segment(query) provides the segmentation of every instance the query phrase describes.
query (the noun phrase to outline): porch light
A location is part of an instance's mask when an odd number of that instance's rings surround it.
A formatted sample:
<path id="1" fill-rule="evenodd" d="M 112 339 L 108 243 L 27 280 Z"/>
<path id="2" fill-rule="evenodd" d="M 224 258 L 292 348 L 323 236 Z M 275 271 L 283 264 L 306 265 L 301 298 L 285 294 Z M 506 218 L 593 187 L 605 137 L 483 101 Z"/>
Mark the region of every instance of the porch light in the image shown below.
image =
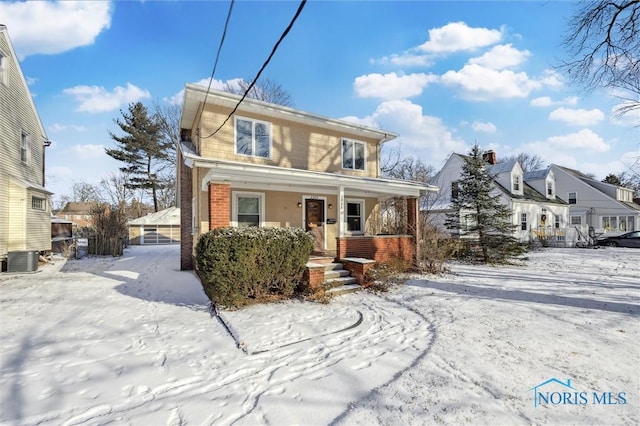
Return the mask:
<path id="1" fill-rule="evenodd" d="M 302 203 L 300 202 L 298 202 L 297 205 L 298 208 L 301 208 L 302 207 Z"/>
<path id="2" fill-rule="evenodd" d="M 328 208 L 331 209 L 333 209 L 333 204 L 329 203 L 331 204 L 328 204 Z"/>

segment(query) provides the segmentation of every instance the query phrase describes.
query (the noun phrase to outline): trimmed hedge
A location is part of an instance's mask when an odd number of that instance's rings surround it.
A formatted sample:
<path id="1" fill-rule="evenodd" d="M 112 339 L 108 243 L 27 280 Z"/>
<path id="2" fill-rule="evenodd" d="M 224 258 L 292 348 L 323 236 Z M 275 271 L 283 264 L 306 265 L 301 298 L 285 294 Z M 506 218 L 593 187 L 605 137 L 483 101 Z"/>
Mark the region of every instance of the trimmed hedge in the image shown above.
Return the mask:
<path id="1" fill-rule="evenodd" d="M 212 302 L 228 307 L 239 307 L 257 300 L 291 297 L 302 280 L 306 264 L 313 248 L 314 237 L 300 228 L 250 228 L 218 228 L 200 236 L 196 249 L 196 262 L 204 290 Z"/>

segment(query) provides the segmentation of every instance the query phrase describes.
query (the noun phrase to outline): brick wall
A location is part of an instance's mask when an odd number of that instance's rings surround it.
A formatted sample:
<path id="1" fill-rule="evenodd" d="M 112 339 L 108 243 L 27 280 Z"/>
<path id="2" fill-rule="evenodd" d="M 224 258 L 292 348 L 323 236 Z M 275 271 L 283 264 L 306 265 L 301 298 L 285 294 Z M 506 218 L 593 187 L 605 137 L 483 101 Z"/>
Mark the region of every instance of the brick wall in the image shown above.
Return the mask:
<path id="1" fill-rule="evenodd" d="M 372 268 L 376 265 L 376 261 L 356 261 L 346 260 L 342 259 L 341 262 L 345 268 L 349 271 L 351 276 L 356 279 L 357 283 L 361 285 L 364 283 L 364 278 L 368 270 Z"/>
<path id="2" fill-rule="evenodd" d="M 208 199 L 209 225 L 209 230 L 230 226 L 231 196 L 229 184 L 223 184 L 209 183 Z"/>
<path id="3" fill-rule="evenodd" d="M 180 239 L 180 270 L 190 270 L 194 269 L 192 223 L 192 199 L 193 195 L 192 188 L 192 169 L 184 165 L 180 154 L 180 159 L 178 157 L 180 173 L 179 177 L 180 191 L 180 199 L 179 199 L 181 222 Z"/>
<path id="4" fill-rule="evenodd" d="M 342 259 L 346 257 L 356 257 L 374 260 L 378 262 L 386 262 L 395 258 L 401 258 L 412 264 L 415 262 L 415 237 L 408 235 L 395 235 L 391 236 L 370 236 L 340 237 L 336 238 L 337 242 L 337 258 Z"/>
<path id="5" fill-rule="evenodd" d="M 320 288 L 324 281 L 325 273 L 325 265 L 318 265 L 316 266 L 307 266 L 304 273 L 303 280 L 307 282 L 310 289 L 315 291 Z"/>

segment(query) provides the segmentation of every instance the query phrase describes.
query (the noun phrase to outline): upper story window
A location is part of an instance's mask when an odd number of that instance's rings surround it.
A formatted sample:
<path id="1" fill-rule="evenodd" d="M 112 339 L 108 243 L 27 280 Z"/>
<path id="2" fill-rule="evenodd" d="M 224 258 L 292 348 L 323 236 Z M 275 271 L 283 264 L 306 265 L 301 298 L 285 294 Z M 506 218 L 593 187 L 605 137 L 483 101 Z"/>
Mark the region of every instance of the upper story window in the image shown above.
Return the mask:
<path id="1" fill-rule="evenodd" d="M 458 198 L 459 194 L 459 182 L 457 181 L 455 181 L 451 183 L 451 199 L 453 200 Z"/>
<path id="2" fill-rule="evenodd" d="M 270 158 L 271 148 L 271 123 L 244 118 L 235 117 L 235 154 L 265 158 Z"/>
<path id="3" fill-rule="evenodd" d="M 29 156 L 29 135 L 23 132 L 22 131 L 21 135 L 20 156 L 22 163 L 27 164 Z"/>
<path id="4" fill-rule="evenodd" d="M 521 189 L 521 176 L 517 174 L 513 175 L 513 191 L 515 192 L 519 192 Z"/>
<path id="5" fill-rule="evenodd" d="M 521 213 L 521 230 L 527 230 L 528 228 L 527 214 L 525 213 Z"/>
<path id="6" fill-rule="evenodd" d="M 32 208 L 33 210 L 37 210 L 46 211 L 46 199 L 38 197 L 32 196 Z"/>
<path id="7" fill-rule="evenodd" d="M 550 197 L 554 197 L 554 186 L 552 181 L 547 181 L 547 196 Z"/>
<path id="8" fill-rule="evenodd" d="M 571 204 L 577 204 L 577 192 L 569 192 L 568 195 L 568 203 Z"/>
<path id="9" fill-rule="evenodd" d="M 346 139 L 342 139 L 342 165 L 343 169 L 359 170 L 364 171 L 365 169 L 365 144 L 362 142 Z"/>
<path id="10" fill-rule="evenodd" d="M 7 85 L 8 83 L 8 61 L 6 56 L 0 51 L 0 83 Z"/>

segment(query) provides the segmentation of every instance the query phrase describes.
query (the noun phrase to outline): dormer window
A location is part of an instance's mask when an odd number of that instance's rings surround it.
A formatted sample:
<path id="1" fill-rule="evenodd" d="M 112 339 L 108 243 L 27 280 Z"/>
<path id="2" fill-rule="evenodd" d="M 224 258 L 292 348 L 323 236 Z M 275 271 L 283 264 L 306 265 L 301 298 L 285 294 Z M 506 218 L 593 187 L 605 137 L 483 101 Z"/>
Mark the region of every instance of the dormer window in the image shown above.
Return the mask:
<path id="1" fill-rule="evenodd" d="M 550 198 L 554 197 L 554 192 L 553 183 L 552 181 L 548 181 L 547 184 L 547 196 Z"/>
<path id="2" fill-rule="evenodd" d="M 451 183 L 451 199 L 454 200 L 458 198 L 459 194 L 459 182 L 457 181 L 455 181 Z"/>
<path id="3" fill-rule="evenodd" d="M 521 176 L 519 175 L 513 175 L 513 191 L 515 192 L 519 192 L 521 189 Z"/>

